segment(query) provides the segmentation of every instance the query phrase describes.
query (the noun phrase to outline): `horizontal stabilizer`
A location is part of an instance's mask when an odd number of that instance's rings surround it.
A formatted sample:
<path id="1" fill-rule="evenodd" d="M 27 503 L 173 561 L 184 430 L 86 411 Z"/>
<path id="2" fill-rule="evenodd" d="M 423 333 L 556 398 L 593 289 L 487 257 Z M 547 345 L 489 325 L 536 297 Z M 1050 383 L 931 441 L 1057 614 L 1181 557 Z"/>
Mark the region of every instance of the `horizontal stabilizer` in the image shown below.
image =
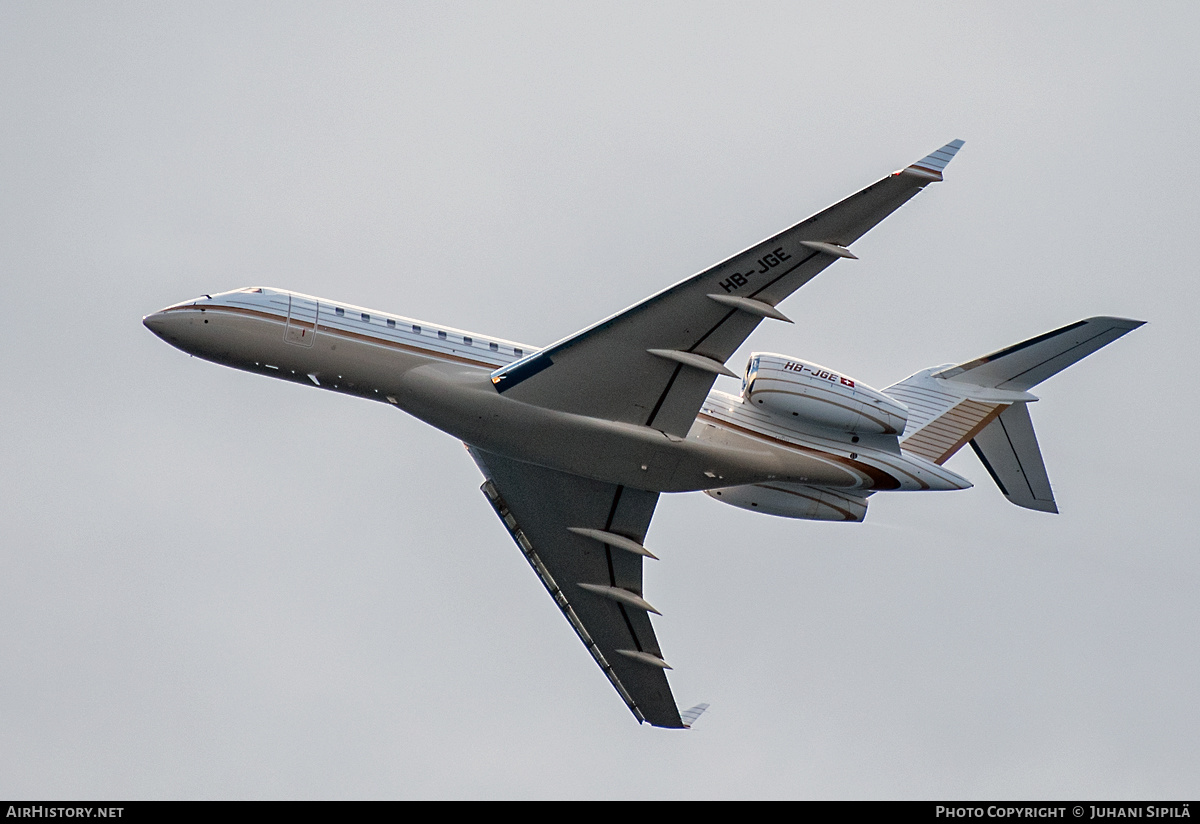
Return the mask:
<path id="1" fill-rule="evenodd" d="M 1029 413 L 1027 404 L 1013 404 L 1005 409 L 971 440 L 971 446 L 1005 497 L 1019 507 L 1053 513 L 1058 511 Z"/>
<path id="2" fill-rule="evenodd" d="M 1026 391 L 1145 323 L 1141 321 L 1111 317 L 1093 317 L 1073 323 L 957 366 L 934 367 L 917 373 L 883 391 L 908 406 L 908 419 L 900 444 L 903 451 L 942 464 L 969 442 L 1007 498 L 1016 505 L 1041 511 L 1058 512 L 1026 405 L 1038 398 Z"/>
<path id="3" fill-rule="evenodd" d="M 933 377 L 985 387 L 1021 391 L 1027 390 L 1142 325 L 1143 321 L 1110 317 L 1094 317 L 1077 322 L 1013 345 L 986 356 L 936 373 Z"/>

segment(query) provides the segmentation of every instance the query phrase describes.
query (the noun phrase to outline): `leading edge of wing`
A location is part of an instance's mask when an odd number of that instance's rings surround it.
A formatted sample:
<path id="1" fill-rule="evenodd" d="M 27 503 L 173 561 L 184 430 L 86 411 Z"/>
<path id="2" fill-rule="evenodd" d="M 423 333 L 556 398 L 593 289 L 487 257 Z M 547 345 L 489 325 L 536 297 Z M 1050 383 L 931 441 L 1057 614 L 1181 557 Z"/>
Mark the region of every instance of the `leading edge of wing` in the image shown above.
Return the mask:
<path id="1" fill-rule="evenodd" d="M 955 139 L 921 159 L 831 206 L 758 242 L 748 246 L 714 265 L 681 280 L 587 327 L 494 371 L 491 377 L 498 390 L 504 391 L 551 366 L 554 355 L 581 343 L 629 315 L 646 309 L 715 271 L 719 270 L 748 253 L 769 245 L 835 211 L 896 178 L 907 177 L 913 181 L 912 194 L 858 231 L 832 239 L 809 237 L 810 242 L 827 248 L 812 251 L 825 251 L 831 255 L 828 264 L 843 255 L 832 250 L 843 249 L 861 236 L 928 183 L 941 181 L 944 169 L 966 142 Z M 785 298 L 785 294 L 768 303 L 773 306 Z M 777 282 L 786 273 L 776 276 Z"/>

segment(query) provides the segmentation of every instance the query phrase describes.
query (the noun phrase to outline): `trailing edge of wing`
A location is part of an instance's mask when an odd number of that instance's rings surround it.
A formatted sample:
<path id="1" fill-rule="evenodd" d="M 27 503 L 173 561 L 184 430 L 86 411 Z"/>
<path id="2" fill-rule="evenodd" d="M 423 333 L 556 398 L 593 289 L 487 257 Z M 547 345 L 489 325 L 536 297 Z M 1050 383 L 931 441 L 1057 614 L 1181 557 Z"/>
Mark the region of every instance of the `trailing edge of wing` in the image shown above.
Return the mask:
<path id="1" fill-rule="evenodd" d="M 684 728 L 664 672 L 667 666 L 650 621 L 651 606 L 642 596 L 642 544 L 657 502 L 657 493 L 617 486 L 535 466 L 469 447 L 470 453 L 487 479 L 481 488 L 560 611 L 636 718 L 661 727 Z"/>

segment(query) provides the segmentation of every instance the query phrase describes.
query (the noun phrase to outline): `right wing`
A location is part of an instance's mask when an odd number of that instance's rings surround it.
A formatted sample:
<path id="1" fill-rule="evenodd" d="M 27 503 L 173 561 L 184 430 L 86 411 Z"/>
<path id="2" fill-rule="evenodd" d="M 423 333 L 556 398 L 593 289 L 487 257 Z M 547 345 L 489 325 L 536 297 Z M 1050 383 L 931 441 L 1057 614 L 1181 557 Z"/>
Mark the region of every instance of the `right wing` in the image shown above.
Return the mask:
<path id="1" fill-rule="evenodd" d="M 642 561 L 651 556 L 642 546 L 659 494 L 570 475 L 467 447 L 487 479 L 481 488 L 541 581 L 588 650 L 637 719 L 659 727 L 681 728 L 689 726 L 678 710 L 664 672 L 668 668 L 648 617 L 653 608 L 642 595 Z"/>
<path id="2" fill-rule="evenodd" d="M 823 211 L 595 325 L 492 373 L 496 389 L 524 402 L 562 411 L 655 428 L 672 435 L 685 436 L 718 374 L 733 374 L 723 365 L 764 317 L 787 319 L 774 307 L 840 257 L 855 257 L 846 248 L 930 183 L 942 179 L 942 171 L 964 142 L 957 139 L 915 163 L 888 176 Z"/>

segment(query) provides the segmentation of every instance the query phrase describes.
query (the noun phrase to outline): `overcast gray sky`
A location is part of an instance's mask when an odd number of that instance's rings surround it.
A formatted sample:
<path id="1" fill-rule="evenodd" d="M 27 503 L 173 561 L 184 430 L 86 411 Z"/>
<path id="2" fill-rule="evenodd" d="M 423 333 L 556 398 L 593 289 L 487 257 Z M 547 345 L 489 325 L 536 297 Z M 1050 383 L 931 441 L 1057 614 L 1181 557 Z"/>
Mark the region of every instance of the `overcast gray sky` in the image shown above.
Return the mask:
<path id="1" fill-rule="evenodd" d="M 1193 3 L 809 3 L 739 4 L 0 3 L 0 268 L 5 292 L 0 399 L 0 797 L 522 797 L 1193 797 L 1200 793 L 1197 514 L 1196 249 L 1200 6 Z M 796 325 L 766 324 L 731 362 L 736 372 L 752 349 L 795 354 L 882 387 L 928 365 L 965 360 L 1091 314 L 1134 316 L 1150 324 L 1040 387 L 1033 414 L 1062 513 L 1053 517 L 1007 505 L 969 450 L 948 464 L 977 483 L 970 492 L 876 495 L 865 525 L 818 524 L 752 515 L 697 494 L 663 497 L 646 543 L 661 557 L 645 578 L 678 701 L 713 705 L 690 733 L 639 728 L 546 595 L 478 490 L 482 478 L 459 443 L 392 409 L 190 360 L 143 329 L 140 317 L 177 300 L 247 285 L 279 286 L 542 346 L 775 232 L 960 136 L 967 145 L 936 184 L 854 246 L 862 260 L 836 264 L 783 305 Z"/>

